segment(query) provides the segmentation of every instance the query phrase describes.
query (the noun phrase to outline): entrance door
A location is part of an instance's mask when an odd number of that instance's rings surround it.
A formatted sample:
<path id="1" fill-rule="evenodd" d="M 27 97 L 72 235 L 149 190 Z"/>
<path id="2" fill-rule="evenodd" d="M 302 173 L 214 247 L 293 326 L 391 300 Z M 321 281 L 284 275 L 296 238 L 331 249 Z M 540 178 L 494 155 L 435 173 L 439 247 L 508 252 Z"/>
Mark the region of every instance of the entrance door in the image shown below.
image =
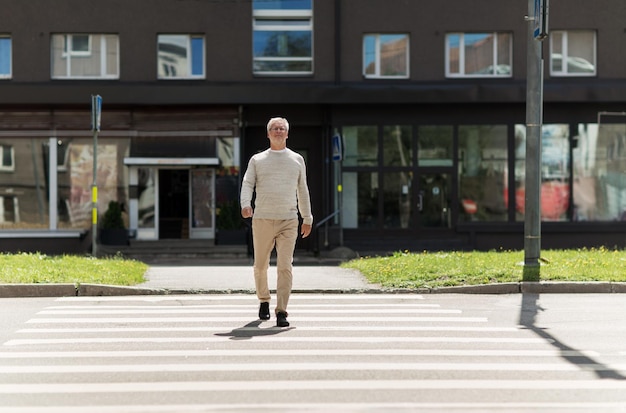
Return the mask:
<path id="1" fill-rule="evenodd" d="M 419 183 L 418 186 L 417 207 L 418 225 L 422 228 L 451 228 L 451 177 L 449 173 L 424 173 L 419 175 L 418 179 Z"/>
<path id="2" fill-rule="evenodd" d="M 159 169 L 159 198 L 158 202 L 159 206 L 159 239 L 189 239 L 189 169 Z"/>
<path id="3" fill-rule="evenodd" d="M 383 228 L 390 230 L 399 229 L 411 230 L 417 238 L 428 237 L 428 233 L 425 229 L 451 228 L 451 215 L 452 189 L 451 172 L 424 172 L 419 169 L 414 172 L 388 172 L 383 174 L 381 191 L 368 191 L 375 197 L 379 194 L 383 196 L 382 208 L 371 208 L 372 222 L 377 218 L 383 222 Z M 360 205 L 366 205 L 369 200 L 367 191 L 360 191 L 366 196 L 358 201 Z"/>

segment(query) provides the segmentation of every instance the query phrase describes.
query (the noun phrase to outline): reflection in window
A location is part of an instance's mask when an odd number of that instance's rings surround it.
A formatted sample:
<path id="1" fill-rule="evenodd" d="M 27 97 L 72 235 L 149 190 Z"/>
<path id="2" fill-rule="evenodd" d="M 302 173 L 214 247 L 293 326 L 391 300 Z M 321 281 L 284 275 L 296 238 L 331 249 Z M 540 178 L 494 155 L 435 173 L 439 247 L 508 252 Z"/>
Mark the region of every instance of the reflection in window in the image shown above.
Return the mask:
<path id="1" fill-rule="evenodd" d="M 412 149 L 412 130 L 411 126 L 404 126 L 396 125 L 394 126 L 385 126 L 383 129 L 383 164 L 386 166 L 410 166 L 413 164 Z"/>
<path id="2" fill-rule="evenodd" d="M 409 36 L 406 34 L 369 34 L 364 36 L 363 41 L 363 73 L 365 77 L 372 78 L 407 78 L 409 75 Z"/>
<path id="3" fill-rule="evenodd" d="M 453 130 L 452 126 L 420 126 L 418 129 L 418 166 L 453 166 Z"/>
<path id="4" fill-rule="evenodd" d="M 446 36 L 446 76 L 451 77 L 512 77 L 512 34 L 504 32 L 494 32 L 492 33 L 451 33 Z"/>
<path id="5" fill-rule="evenodd" d="M 12 74 L 12 61 L 11 40 L 11 36 L 0 35 L 0 79 L 5 78 L 11 78 Z"/>
<path id="6" fill-rule="evenodd" d="M 382 192 L 383 200 L 383 215 L 384 219 L 383 226 L 386 228 L 408 228 L 411 215 L 411 201 L 412 197 L 411 192 L 412 174 L 409 170 L 405 172 L 387 172 L 383 174 L 383 188 Z"/>
<path id="7" fill-rule="evenodd" d="M 228 209 L 236 209 L 237 213 L 235 216 L 238 217 L 239 209 L 239 205 L 238 201 L 240 188 L 239 183 L 240 171 L 238 155 L 238 138 L 219 137 L 217 141 L 217 150 L 220 161 L 220 167 L 216 169 L 215 188 L 216 206 L 218 213 L 218 226 L 220 223 L 219 213 Z M 240 225 L 240 219 L 235 222 Z"/>
<path id="8" fill-rule="evenodd" d="M 377 227 L 378 207 L 378 173 L 374 172 L 344 172 L 342 177 L 343 181 L 343 187 L 342 198 L 343 202 L 342 219 L 344 228 L 373 228 Z"/>
<path id="9" fill-rule="evenodd" d="M 344 166 L 378 166 L 378 143 L 377 132 L 378 130 L 376 126 L 351 126 L 342 128 L 344 140 Z"/>
<path id="10" fill-rule="evenodd" d="M 155 228 L 155 184 L 156 168 L 138 168 L 138 228 Z"/>
<path id="11" fill-rule="evenodd" d="M 253 70 L 254 74 L 275 75 L 307 75 L 313 73 L 313 38 L 312 5 L 310 0 L 279 0 L 273 1 L 253 0 Z"/>
<path id="12" fill-rule="evenodd" d="M 49 139 L 31 139 L 3 137 L 0 147 L 2 154 L 2 168 L 0 172 L 0 229 L 41 229 L 48 228 L 48 199 L 46 192 L 45 166 L 47 162 L 44 145 Z"/>
<path id="13" fill-rule="evenodd" d="M 620 124 L 578 124 L 577 146 L 573 151 L 573 201 L 574 205 L 573 219 L 577 221 L 626 221 L 626 123 Z"/>
<path id="14" fill-rule="evenodd" d="M 459 221 L 505 221 L 507 217 L 507 178 L 508 174 L 507 163 L 507 127 L 503 125 L 483 125 L 479 126 L 459 126 L 459 146 L 458 150 L 459 164 L 458 168 L 459 178 L 459 199 L 461 203 L 459 215 Z"/>
<path id="15" fill-rule="evenodd" d="M 564 124 L 548 124 L 542 126 L 542 146 L 541 187 L 540 191 L 541 207 L 541 221 L 566 221 L 569 206 L 570 186 L 569 159 L 569 126 Z M 516 190 L 515 194 L 516 202 L 516 220 L 524 220 L 525 197 L 526 129 L 525 125 L 515 125 L 515 174 Z"/>
<path id="16" fill-rule="evenodd" d="M 119 78 L 119 40 L 118 35 L 102 34 L 54 34 L 51 40 L 52 78 Z"/>
<path id="17" fill-rule="evenodd" d="M 214 227 L 214 194 L 213 190 L 214 186 L 214 169 L 191 169 L 192 189 L 192 228 L 210 228 Z M 235 200 L 235 204 L 238 210 L 238 204 Z"/>
<path id="18" fill-rule="evenodd" d="M 550 72 L 551 76 L 592 76 L 596 74 L 596 31 L 586 30 L 572 31 L 554 31 L 550 33 Z"/>
<path id="19" fill-rule="evenodd" d="M 201 36 L 183 35 L 158 35 L 158 79 L 183 78 L 204 78 L 204 38 Z"/>

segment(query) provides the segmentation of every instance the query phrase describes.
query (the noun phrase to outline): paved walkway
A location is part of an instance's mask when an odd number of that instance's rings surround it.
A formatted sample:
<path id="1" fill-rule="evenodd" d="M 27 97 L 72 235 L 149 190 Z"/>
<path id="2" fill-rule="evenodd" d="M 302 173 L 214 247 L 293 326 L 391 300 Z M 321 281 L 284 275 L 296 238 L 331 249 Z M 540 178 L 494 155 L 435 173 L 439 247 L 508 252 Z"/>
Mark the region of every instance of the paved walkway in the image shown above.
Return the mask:
<path id="1" fill-rule="evenodd" d="M 226 266 L 159 266 L 151 266 L 147 274 L 148 281 L 138 286 L 142 288 L 157 289 L 166 289 L 172 291 L 218 291 L 231 292 L 235 291 L 248 292 L 254 292 L 255 288 L 254 282 L 253 269 L 251 265 Z M 294 266 L 293 275 L 293 291 L 358 291 L 380 288 L 376 285 L 370 284 L 359 271 L 341 268 L 337 266 L 318 266 L 308 265 L 304 266 Z M 276 269 L 273 265 L 269 267 L 268 274 L 269 285 L 271 290 L 276 290 Z"/>
<path id="2" fill-rule="evenodd" d="M 71 284 L 0 284 L 0 298 L 9 297 L 109 296 L 114 295 L 160 294 L 217 293 L 246 293 L 253 294 L 255 290 L 252 265 L 249 260 L 218 262 L 191 262 L 182 260 L 164 261 L 151 263 L 147 274 L 147 281 L 134 287 L 127 287 L 93 284 L 82 284 L 78 286 Z M 534 294 L 553 293 L 626 293 L 626 283 L 612 282 L 520 282 L 439 288 L 435 289 L 425 288 L 415 290 L 387 289 L 375 284 L 370 284 L 359 271 L 338 267 L 337 262 L 318 260 L 314 262 L 295 262 L 294 269 L 293 292 L 326 293 L 374 293 L 378 292 L 413 293 L 511 294 L 522 293 Z M 268 274 L 271 290 L 276 291 L 276 268 L 271 264 Z"/>

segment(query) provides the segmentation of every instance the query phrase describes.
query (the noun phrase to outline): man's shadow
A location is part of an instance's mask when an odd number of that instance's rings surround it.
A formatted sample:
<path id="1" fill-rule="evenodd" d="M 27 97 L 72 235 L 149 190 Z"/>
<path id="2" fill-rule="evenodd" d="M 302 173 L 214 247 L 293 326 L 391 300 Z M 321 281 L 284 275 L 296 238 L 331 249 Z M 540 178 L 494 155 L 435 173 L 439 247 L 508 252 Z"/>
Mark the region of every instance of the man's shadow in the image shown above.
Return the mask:
<path id="1" fill-rule="evenodd" d="M 603 379 L 626 380 L 626 378 L 620 372 L 610 368 L 562 342 L 548 332 L 546 329 L 538 327 L 536 324 L 537 317 L 540 311 L 545 311 L 539 304 L 539 294 L 531 293 L 524 293 L 522 296 L 522 307 L 520 317 L 520 324 L 532 331 L 538 336 L 544 339 L 561 352 L 561 357 L 568 362 L 582 369 L 586 367 L 591 369 L 595 373 L 597 377 Z"/>
<path id="2" fill-rule="evenodd" d="M 275 335 L 294 329 L 294 327 L 283 328 L 273 325 L 270 327 L 260 328 L 262 320 L 256 320 L 247 324 L 242 327 L 236 328 L 227 333 L 215 333 L 216 336 L 226 337 L 230 337 L 231 340 L 248 340 L 258 336 L 266 336 Z"/>

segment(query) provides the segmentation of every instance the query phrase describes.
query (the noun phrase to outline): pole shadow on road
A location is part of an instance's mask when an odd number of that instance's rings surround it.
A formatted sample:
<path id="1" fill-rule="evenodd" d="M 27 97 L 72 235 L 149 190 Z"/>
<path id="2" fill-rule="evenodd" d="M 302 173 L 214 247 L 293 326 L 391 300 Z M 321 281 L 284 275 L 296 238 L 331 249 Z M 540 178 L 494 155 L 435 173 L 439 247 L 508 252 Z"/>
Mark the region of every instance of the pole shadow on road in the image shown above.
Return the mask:
<path id="1" fill-rule="evenodd" d="M 248 340 L 260 336 L 267 336 L 279 334 L 293 329 L 295 327 L 290 327 L 286 328 L 274 326 L 262 328 L 261 327 L 262 320 L 256 320 L 247 324 L 242 327 L 236 328 L 227 333 L 215 333 L 216 336 L 228 337 L 232 340 Z"/>
<path id="2" fill-rule="evenodd" d="M 544 329 L 535 325 L 537 315 L 541 311 L 546 311 L 538 303 L 540 295 L 535 293 L 524 293 L 522 296 L 522 305 L 520 317 L 520 324 L 532 331 L 536 334 L 561 351 L 562 358 L 572 364 L 578 367 L 582 370 L 586 367 L 591 368 L 594 373 L 600 378 L 605 379 L 626 380 L 626 377 L 617 371 L 583 354 L 578 350 L 571 347 L 560 341 Z"/>

